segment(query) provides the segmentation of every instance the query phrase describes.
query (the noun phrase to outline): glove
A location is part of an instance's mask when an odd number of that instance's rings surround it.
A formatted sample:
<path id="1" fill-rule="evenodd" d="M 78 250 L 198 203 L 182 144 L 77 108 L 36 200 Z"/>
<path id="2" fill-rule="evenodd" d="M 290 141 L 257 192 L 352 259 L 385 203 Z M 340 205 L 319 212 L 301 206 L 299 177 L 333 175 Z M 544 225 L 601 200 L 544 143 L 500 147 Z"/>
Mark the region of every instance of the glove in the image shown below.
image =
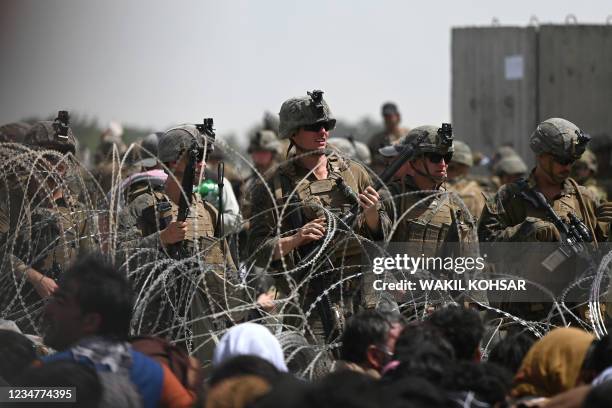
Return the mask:
<path id="1" fill-rule="evenodd" d="M 523 223 L 519 224 L 518 229 L 515 235 L 515 239 L 518 241 L 524 241 L 531 242 L 529 241 L 546 242 L 556 242 L 560 240 L 560 234 L 556 227 L 550 222 L 533 217 L 527 217 Z"/>
<path id="2" fill-rule="evenodd" d="M 595 214 L 598 222 L 608 223 L 612 222 L 612 202 L 603 202 L 600 206 L 596 208 Z"/>

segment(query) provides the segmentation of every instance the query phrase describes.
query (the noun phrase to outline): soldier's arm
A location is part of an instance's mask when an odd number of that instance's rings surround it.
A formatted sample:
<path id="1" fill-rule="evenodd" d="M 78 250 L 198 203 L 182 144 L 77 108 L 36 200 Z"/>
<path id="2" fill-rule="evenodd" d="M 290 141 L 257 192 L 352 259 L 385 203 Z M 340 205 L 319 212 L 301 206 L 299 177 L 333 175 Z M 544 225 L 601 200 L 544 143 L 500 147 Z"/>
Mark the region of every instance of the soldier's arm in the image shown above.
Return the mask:
<path id="1" fill-rule="evenodd" d="M 520 228 L 520 224 L 514 223 L 508 213 L 506 207 L 509 196 L 513 193 L 509 189 L 507 185 L 501 187 L 499 191 L 492 197 L 487 197 L 478 225 L 478 237 L 480 242 L 504 242 L 515 241 L 519 238 L 518 234 Z"/>
<path id="2" fill-rule="evenodd" d="M 294 231 L 281 237 L 279 233 L 276 211 L 280 214 L 283 210 L 282 206 L 275 208 L 275 202 L 264 184 L 260 182 L 253 192 L 252 199 L 252 203 L 253 213 L 251 221 L 251 233 L 249 243 L 249 251 L 258 266 L 267 266 L 270 260 L 276 261 L 280 260 L 281 256 L 291 256 L 292 251 L 302 243 L 298 233 Z M 291 210 L 291 208 L 286 208 L 285 213 Z"/>
<path id="3" fill-rule="evenodd" d="M 144 249 L 152 249 L 159 250 L 164 248 L 160 236 L 160 231 L 155 232 L 145 236 L 141 227 L 143 220 L 143 210 L 153 204 L 152 199 L 148 196 L 144 195 L 137 198 L 128 206 L 123 209 L 118 217 L 117 241 L 120 251 L 128 255 L 133 251 Z"/>
<path id="4" fill-rule="evenodd" d="M 377 206 L 378 217 L 379 221 L 376 230 L 372 230 L 366 221 L 363 211 L 361 211 L 357 219 L 357 226 L 356 231 L 367 238 L 377 241 L 385 240 L 387 234 L 390 230 L 391 222 L 382 202 L 382 196 L 380 196 L 380 191 L 378 191 L 379 199 Z M 358 171 L 356 171 L 359 177 L 358 182 L 360 194 L 368 187 L 373 185 L 372 179 L 367 172 L 361 165 L 357 165 Z"/>

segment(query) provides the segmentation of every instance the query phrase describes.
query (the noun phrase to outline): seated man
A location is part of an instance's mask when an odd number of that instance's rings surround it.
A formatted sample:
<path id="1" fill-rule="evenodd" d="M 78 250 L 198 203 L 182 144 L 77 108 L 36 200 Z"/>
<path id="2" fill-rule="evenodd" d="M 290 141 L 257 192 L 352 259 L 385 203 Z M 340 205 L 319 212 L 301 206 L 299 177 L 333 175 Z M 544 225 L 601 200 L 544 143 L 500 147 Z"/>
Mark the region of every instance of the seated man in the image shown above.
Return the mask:
<path id="1" fill-rule="evenodd" d="M 127 278 L 121 274 L 105 259 L 100 256 L 92 255 L 80 259 L 65 273 L 57 289 L 45 308 L 43 325 L 45 343 L 59 352 L 43 359 L 44 363 L 63 360 L 71 360 L 94 367 L 104 382 L 104 377 L 108 377 L 108 383 L 114 383 L 118 375 L 130 381 L 141 396 L 144 407 L 191 407 L 194 401 L 194 395 L 188 392 L 179 382 L 169 368 L 134 350 L 127 341 L 133 307 L 132 292 Z"/>

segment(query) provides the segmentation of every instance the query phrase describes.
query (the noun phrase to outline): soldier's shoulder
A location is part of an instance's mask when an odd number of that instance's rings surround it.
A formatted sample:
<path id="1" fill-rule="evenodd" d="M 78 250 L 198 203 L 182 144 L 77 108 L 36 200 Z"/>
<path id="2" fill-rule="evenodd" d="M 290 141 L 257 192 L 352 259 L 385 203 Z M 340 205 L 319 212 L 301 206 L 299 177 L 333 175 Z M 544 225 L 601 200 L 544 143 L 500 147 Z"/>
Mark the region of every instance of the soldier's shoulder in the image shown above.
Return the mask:
<path id="1" fill-rule="evenodd" d="M 149 207 L 154 206 L 157 201 L 163 197 L 167 198 L 164 193 L 152 190 L 148 190 L 143 192 L 135 197 L 128 203 L 127 207 L 131 213 L 139 213 L 143 210 Z"/>

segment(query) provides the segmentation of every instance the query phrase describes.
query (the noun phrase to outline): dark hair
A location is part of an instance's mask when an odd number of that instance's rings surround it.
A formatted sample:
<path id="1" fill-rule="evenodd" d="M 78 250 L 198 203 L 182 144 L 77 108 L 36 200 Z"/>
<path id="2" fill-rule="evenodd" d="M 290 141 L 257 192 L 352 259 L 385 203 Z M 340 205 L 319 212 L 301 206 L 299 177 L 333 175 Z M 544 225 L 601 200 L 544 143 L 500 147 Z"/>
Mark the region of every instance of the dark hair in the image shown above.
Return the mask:
<path id="1" fill-rule="evenodd" d="M 97 334 L 107 336 L 119 340 L 127 340 L 132 316 L 133 304 L 133 296 L 131 286 L 126 276 L 117 270 L 109 260 L 101 254 L 88 254 L 77 259 L 64 275 L 60 284 L 64 285 L 68 282 L 74 282 L 78 285 L 75 297 L 83 313 L 98 313 L 101 317 L 101 325 Z"/>
<path id="2" fill-rule="evenodd" d="M 584 370 L 592 370 L 596 376 L 597 375 L 612 365 L 612 337 L 608 334 L 599 339 L 593 341 L 585 356 L 582 368 Z"/>
<path id="3" fill-rule="evenodd" d="M 423 322 L 412 322 L 406 326 L 398 338 L 395 349 L 394 360 L 408 360 L 414 352 L 424 345 L 429 345 L 436 348 L 449 360 L 455 360 L 455 352 L 453 347 L 449 342 L 436 327 Z"/>
<path id="4" fill-rule="evenodd" d="M 342 336 L 341 359 L 351 362 L 358 363 L 364 362 L 367 358 L 366 353 L 369 345 L 384 345 L 388 338 L 389 332 L 393 324 L 400 321 L 400 316 L 391 312 L 386 312 L 375 310 L 365 310 L 350 318 L 347 322 Z"/>
<path id="5" fill-rule="evenodd" d="M 457 359 L 468 360 L 472 360 L 478 347 L 484 333 L 484 327 L 477 312 L 471 309 L 466 309 L 455 305 L 451 305 L 437 310 L 428 317 L 427 322 L 437 328 L 442 334 L 452 345 L 455 351 L 455 355 Z"/>
<path id="6" fill-rule="evenodd" d="M 457 361 L 449 370 L 448 374 L 443 379 L 440 385 L 444 390 L 452 392 L 474 392 L 478 399 L 492 405 L 504 401 L 511 388 L 513 376 L 508 370 L 503 367 L 493 363 L 481 363 L 465 361 Z"/>
<path id="7" fill-rule="evenodd" d="M 348 408 L 375 408 L 381 406 L 381 401 L 382 397 L 380 385 L 372 378 L 363 374 L 347 370 L 345 371 L 333 372 L 316 384 L 314 388 L 310 390 L 306 397 L 306 406 L 310 407 L 325 408 L 345 407 Z"/>
<path id="8" fill-rule="evenodd" d="M 587 395 L 583 403 L 582 408 L 608 408 L 612 406 L 612 381 L 607 381 L 597 386 L 593 387 Z"/>
<path id="9" fill-rule="evenodd" d="M 38 367 L 32 367 L 23 372 L 16 380 L 14 385 L 20 387 L 76 387 L 76 402 L 74 404 L 66 404 L 66 402 L 51 403 L 47 403 L 40 405 L 46 407 L 77 407 L 90 408 L 98 406 L 102 396 L 102 386 L 99 378 L 94 368 L 86 365 L 77 363 L 73 361 L 57 361 L 48 363 Z M 16 404 L 17 407 L 23 404 Z"/>
<path id="10" fill-rule="evenodd" d="M 34 343 L 22 334 L 9 330 L 0 329 L 0 375 L 8 384 L 12 383 L 19 374 L 31 365 L 35 361 L 37 357 Z"/>
<path id="11" fill-rule="evenodd" d="M 447 373 L 454 360 L 454 349 L 435 327 L 420 322 L 410 324 L 406 326 L 398 339 L 393 359 L 399 362 L 399 366 L 383 375 L 386 381 L 393 382 L 415 376 L 425 379 L 435 384 L 440 382 Z"/>
<path id="12" fill-rule="evenodd" d="M 254 375 L 259 377 L 271 384 L 275 382 L 281 375 L 278 369 L 271 363 L 259 357 L 251 355 L 241 355 L 232 358 L 224 362 L 213 370 L 208 384 L 212 386 L 228 378 L 246 375 Z"/>
<path id="13" fill-rule="evenodd" d="M 515 375 L 518 371 L 523 359 L 536 340 L 532 337 L 525 333 L 517 333 L 507 336 L 496 344 L 490 351 L 487 361 L 498 364 L 508 369 Z"/>
<path id="14" fill-rule="evenodd" d="M 406 407 L 415 408 L 446 408 L 446 399 L 443 392 L 430 382 L 422 378 L 415 376 L 406 376 L 395 382 L 391 383 L 383 383 L 382 395 L 384 400 L 381 406 L 388 408 L 402 408 Z"/>

